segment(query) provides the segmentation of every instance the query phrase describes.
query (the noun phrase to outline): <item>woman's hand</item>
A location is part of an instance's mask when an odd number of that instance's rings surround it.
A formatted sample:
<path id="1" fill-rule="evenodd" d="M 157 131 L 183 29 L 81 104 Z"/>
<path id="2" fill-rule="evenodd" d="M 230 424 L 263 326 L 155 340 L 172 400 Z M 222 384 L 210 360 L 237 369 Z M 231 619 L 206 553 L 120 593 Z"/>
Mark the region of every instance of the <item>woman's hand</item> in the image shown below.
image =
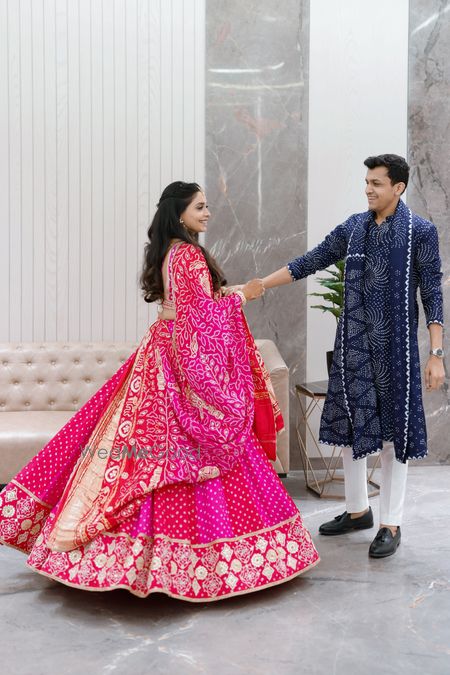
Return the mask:
<path id="1" fill-rule="evenodd" d="M 265 291 L 264 285 L 261 279 L 254 279 L 249 281 L 240 289 L 244 294 L 246 300 L 251 300 L 256 299 L 263 295 Z"/>
<path id="2" fill-rule="evenodd" d="M 239 284 L 241 285 L 235 285 L 227 287 L 222 287 L 222 295 L 224 296 L 228 296 L 234 293 L 239 290 L 242 291 L 244 284 Z"/>

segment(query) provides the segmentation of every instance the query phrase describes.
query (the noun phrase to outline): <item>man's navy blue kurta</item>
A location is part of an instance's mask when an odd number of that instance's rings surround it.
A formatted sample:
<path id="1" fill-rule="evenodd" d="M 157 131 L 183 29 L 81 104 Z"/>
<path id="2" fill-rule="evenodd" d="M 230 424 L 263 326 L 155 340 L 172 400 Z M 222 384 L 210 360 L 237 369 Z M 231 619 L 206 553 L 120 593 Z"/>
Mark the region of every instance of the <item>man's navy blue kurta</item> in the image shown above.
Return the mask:
<path id="1" fill-rule="evenodd" d="M 396 360 L 396 329 L 395 302 L 402 303 L 402 289 L 390 265 L 392 251 L 405 246 L 404 232 L 397 224 L 395 213 L 379 225 L 375 222 L 374 215 L 371 211 L 361 214 L 356 214 L 334 229 L 319 246 L 289 263 L 288 268 L 294 280 L 306 277 L 347 257 L 349 243 L 356 229 L 360 235 L 361 223 L 364 223 L 364 242 L 359 250 L 365 253 L 354 255 L 363 259 L 361 266 L 361 308 L 351 308 L 354 315 L 361 314 L 370 357 L 379 428 L 378 434 L 367 434 L 364 443 L 354 455 L 357 458 L 379 451 L 380 441 L 394 441 L 398 417 L 395 413 L 402 404 L 396 396 L 396 368 L 404 368 L 402 359 Z M 411 224 L 409 294 L 409 332 L 407 345 L 408 353 L 408 386 L 412 393 L 407 425 L 409 444 L 407 456 L 396 456 L 404 462 L 408 458 L 423 457 L 426 453 L 426 430 L 421 391 L 421 377 L 417 333 L 419 313 L 416 293 L 419 288 L 427 324 L 436 323 L 443 325 L 442 278 L 437 231 L 432 223 L 410 213 Z M 352 446 L 357 414 L 350 415 L 340 371 L 343 365 L 341 333 L 339 324 L 335 348 L 335 356 L 330 374 L 329 388 L 321 423 L 320 440 L 331 445 Z M 345 303 L 351 304 L 351 279 Z M 397 211 L 408 212 L 401 201 Z M 366 403 L 362 394 L 360 405 Z M 344 351 L 348 357 L 349 348 Z"/>

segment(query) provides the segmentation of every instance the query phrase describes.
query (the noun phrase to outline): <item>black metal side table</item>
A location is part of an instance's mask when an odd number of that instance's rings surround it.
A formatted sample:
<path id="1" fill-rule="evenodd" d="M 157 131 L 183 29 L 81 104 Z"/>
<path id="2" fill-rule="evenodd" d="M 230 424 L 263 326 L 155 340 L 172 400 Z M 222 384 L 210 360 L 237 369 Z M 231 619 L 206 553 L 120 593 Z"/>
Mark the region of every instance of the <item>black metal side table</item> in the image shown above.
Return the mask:
<path id="1" fill-rule="evenodd" d="M 340 499 L 346 498 L 343 494 L 337 494 L 326 490 L 327 486 L 334 483 L 344 481 L 344 477 L 336 475 L 343 449 L 332 445 L 332 455 L 325 457 L 310 423 L 310 417 L 315 411 L 321 414 L 328 387 L 328 380 L 309 383 L 297 384 L 295 390 L 298 403 L 298 411 L 296 428 L 298 443 L 301 455 L 307 488 L 312 491 L 321 498 Z M 380 460 L 379 454 L 374 464 L 368 472 L 367 480 L 370 498 L 379 494 L 379 484 L 375 482 L 373 478 L 375 469 L 378 467 Z M 307 447 L 309 437 L 317 451 L 318 455 L 315 459 L 319 460 L 319 468 L 314 468 Z M 325 471 L 325 477 L 318 478 L 318 471 Z M 305 426 L 305 441 L 302 436 L 302 422 Z M 306 397 L 306 403 L 302 400 Z"/>

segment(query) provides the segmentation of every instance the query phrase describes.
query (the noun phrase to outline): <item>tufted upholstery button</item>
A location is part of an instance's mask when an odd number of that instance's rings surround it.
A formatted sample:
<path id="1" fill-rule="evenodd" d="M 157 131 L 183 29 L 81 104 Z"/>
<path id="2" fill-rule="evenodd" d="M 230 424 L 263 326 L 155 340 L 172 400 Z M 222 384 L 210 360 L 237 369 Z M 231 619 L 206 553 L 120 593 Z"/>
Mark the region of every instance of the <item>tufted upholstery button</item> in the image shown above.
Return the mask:
<path id="1" fill-rule="evenodd" d="M 54 400 L 50 400 L 49 403 L 50 405 L 54 405 L 55 401 L 54 403 Z"/>
<path id="2" fill-rule="evenodd" d="M 67 384 L 67 379 L 63 379 L 62 382 L 63 384 Z"/>
<path id="3" fill-rule="evenodd" d="M 42 381 L 41 379 L 36 382 L 40 385 L 44 384 L 43 383 L 43 379 Z"/>
<path id="4" fill-rule="evenodd" d="M 99 359 L 97 361 L 98 364 L 103 364 L 103 360 Z"/>
<path id="5" fill-rule="evenodd" d="M 55 365 L 56 363 L 55 359 L 54 361 L 53 359 L 51 362 L 51 365 Z"/>
<path id="6" fill-rule="evenodd" d="M 4 407 L 5 405 L 6 404 L 2 401 L 1 403 L 0 401 L 0 407 Z"/>
<path id="7" fill-rule="evenodd" d="M 30 362 L 29 360 L 27 363 L 28 366 L 31 366 L 32 364 L 31 360 Z"/>
<path id="8" fill-rule="evenodd" d="M 25 402 L 25 406 L 28 406 L 26 407 L 30 406 L 30 402 L 26 401 L 28 402 Z"/>
<path id="9" fill-rule="evenodd" d="M 79 364 L 79 360 L 77 359 L 76 359 L 72 362 L 77 365 Z"/>
<path id="10" fill-rule="evenodd" d="M 17 386 L 19 383 L 16 379 L 15 381 L 14 379 L 13 384 Z"/>
<path id="11" fill-rule="evenodd" d="M 85 382 L 88 383 L 92 382 L 91 381 L 91 379 L 89 378 L 85 378 Z"/>
<path id="12" fill-rule="evenodd" d="M 7 361 L 3 361 L 2 364 L 3 366 L 7 366 L 8 364 L 8 362 Z"/>
<path id="13" fill-rule="evenodd" d="M 74 405 L 78 404 L 78 400 L 73 400 L 73 404 L 76 404 Z"/>

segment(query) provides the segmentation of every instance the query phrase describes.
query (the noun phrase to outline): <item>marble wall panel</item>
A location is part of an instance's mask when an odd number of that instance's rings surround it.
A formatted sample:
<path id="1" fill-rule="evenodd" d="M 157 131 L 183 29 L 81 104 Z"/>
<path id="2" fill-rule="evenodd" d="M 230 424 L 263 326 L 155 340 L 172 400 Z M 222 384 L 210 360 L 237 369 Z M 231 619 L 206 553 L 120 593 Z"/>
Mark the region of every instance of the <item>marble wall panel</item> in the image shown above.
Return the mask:
<path id="1" fill-rule="evenodd" d="M 441 255 L 443 264 L 444 308 L 447 325 L 450 317 L 450 231 L 449 226 L 450 200 L 450 3 L 446 0 L 410 0 L 409 92 L 409 159 L 412 169 L 410 184 L 408 191 L 408 204 L 416 212 L 435 223 L 439 231 Z M 450 464 L 450 359 L 447 355 L 447 379 L 443 390 L 424 395 L 426 408 L 429 443 L 429 456 L 425 461 L 431 463 Z M 429 347 L 428 333 L 422 322 L 420 333 L 420 343 L 422 362 L 426 360 Z M 450 341 L 447 336 L 444 340 L 445 351 L 450 355 Z"/>
<path id="2" fill-rule="evenodd" d="M 220 262 L 230 283 L 236 283 L 274 271 L 307 248 L 307 130 L 308 94 L 307 84 L 308 62 L 309 4 L 308 0 L 284 0 L 280 12 L 280 3 L 275 0 L 241 2 L 237 0 L 207 0 L 206 12 L 206 188 L 212 215 L 205 243 Z M 291 385 L 305 379 L 306 347 L 306 283 L 267 292 L 263 299 L 247 306 L 246 313 L 255 336 L 274 340 L 291 370 Z M 291 428 L 291 468 L 298 468 L 299 458 Z"/>

